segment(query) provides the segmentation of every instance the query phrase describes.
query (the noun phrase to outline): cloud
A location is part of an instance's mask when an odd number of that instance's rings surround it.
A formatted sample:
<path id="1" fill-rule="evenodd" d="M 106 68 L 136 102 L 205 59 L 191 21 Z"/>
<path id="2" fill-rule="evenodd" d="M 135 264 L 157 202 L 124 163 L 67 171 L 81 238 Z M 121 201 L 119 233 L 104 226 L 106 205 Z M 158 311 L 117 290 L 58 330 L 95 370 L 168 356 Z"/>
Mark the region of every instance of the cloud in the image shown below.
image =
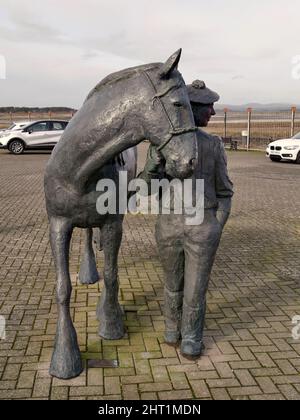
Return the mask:
<path id="1" fill-rule="evenodd" d="M 90 88 L 109 73 L 123 68 L 154 61 L 163 61 L 180 46 L 184 49 L 179 69 L 188 83 L 197 78 L 206 80 L 208 85 L 219 91 L 224 102 L 300 102 L 299 90 L 291 76 L 291 57 L 300 53 L 298 45 L 298 19 L 300 8 L 299 0 L 290 0 L 287 8 L 280 0 L 253 0 L 242 4 L 237 0 L 212 0 L 208 3 L 201 0 L 188 0 L 184 2 L 177 0 L 138 0 L 125 1 L 121 0 L 42 0 L 26 0 L 26 4 L 16 0 L 0 1 L 1 12 L 0 21 L 1 54 L 5 57 L 7 65 L 7 79 L 0 81 L 1 95 L 0 104 L 61 105 L 79 106 Z"/>

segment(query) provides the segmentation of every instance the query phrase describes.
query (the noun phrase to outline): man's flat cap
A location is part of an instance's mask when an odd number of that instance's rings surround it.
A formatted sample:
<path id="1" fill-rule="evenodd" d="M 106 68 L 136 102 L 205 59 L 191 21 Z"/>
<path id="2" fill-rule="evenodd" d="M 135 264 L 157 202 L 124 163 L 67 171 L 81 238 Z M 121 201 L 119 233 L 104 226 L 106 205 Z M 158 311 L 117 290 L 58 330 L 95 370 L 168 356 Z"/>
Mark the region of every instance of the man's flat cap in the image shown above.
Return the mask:
<path id="1" fill-rule="evenodd" d="M 187 85 L 187 88 L 190 101 L 196 103 L 206 104 L 210 104 L 216 102 L 220 99 L 220 96 L 215 92 L 206 87 L 204 81 L 196 80 L 189 85 Z"/>

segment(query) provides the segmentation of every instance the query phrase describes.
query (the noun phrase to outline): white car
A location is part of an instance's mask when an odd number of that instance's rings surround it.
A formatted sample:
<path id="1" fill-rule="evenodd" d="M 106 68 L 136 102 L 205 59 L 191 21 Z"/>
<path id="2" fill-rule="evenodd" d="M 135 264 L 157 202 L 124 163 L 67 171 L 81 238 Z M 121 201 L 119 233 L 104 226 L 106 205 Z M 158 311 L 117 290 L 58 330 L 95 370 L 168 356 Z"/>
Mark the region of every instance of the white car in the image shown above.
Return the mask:
<path id="1" fill-rule="evenodd" d="M 0 148 L 8 149 L 12 154 L 19 154 L 23 153 L 25 149 L 50 148 L 56 145 L 68 123 L 68 121 L 56 120 L 41 120 L 28 123 L 20 130 L 16 130 L 0 132 Z"/>
<path id="2" fill-rule="evenodd" d="M 277 161 L 286 160 L 293 161 L 300 164 L 300 132 L 293 137 L 289 139 L 285 139 L 277 140 L 269 144 L 266 150 L 266 156 L 270 158 L 273 161 Z"/>
<path id="3" fill-rule="evenodd" d="M 13 122 L 8 128 L 0 130 L 0 134 L 3 134 L 5 131 L 5 133 L 9 131 L 16 131 L 20 130 L 30 123 L 32 122 L 28 120 L 29 121 L 23 121 Z"/>

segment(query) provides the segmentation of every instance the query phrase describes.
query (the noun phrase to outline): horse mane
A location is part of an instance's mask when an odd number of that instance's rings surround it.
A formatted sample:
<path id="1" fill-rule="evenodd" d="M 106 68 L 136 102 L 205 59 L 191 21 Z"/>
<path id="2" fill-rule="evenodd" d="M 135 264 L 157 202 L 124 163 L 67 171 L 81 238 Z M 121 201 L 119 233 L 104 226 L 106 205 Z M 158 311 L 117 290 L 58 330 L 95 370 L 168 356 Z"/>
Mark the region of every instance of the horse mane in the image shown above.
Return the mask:
<path id="1" fill-rule="evenodd" d="M 151 64 L 141 65 L 129 68 L 116 72 L 110 74 L 103 79 L 91 90 L 86 99 L 86 101 L 89 99 L 102 88 L 107 85 L 113 84 L 130 78 L 144 71 L 154 70 L 154 69 L 158 68 L 163 64 L 159 63 L 149 63 Z"/>

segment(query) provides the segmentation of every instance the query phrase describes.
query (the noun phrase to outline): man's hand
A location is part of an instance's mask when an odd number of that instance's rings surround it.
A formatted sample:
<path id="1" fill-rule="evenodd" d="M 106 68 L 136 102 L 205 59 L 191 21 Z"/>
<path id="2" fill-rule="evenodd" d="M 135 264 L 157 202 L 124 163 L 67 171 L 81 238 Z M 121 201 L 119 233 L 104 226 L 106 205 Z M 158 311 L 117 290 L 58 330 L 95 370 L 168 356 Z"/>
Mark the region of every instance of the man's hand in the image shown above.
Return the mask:
<path id="1" fill-rule="evenodd" d="M 218 208 L 216 213 L 216 217 L 220 224 L 222 224 L 221 225 L 223 229 L 230 215 L 231 209 L 231 196 L 227 196 L 229 197 L 223 197 L 218 199 Z"/>
<path id="2" fill-rule="evenodd" d="M 146 163 L 145 168 L 146 171 L 151 174 L 155 174 L 164 169 L 165 161 L 162 154 L 158 151 L 156 147 L 152 145 L 150 145 L 147 155 L 147 159 Z"/>
<path id="3" fill-rule="evenodd" d="M 230 214 L 231 213 L 225 212 L 227 211 L 218 210 L 216 213 L 216 217 L 222 228 L 223 229 L 227 221 Z"/>
<path id="4" fill-rule="evenodd" d="M 161 153 L 157 151 L 156 147 L 151 144 L 148 150 L 147 157 L 144 169 L 142 172 L 138 174 L 138 178 L 144 180 L 147 184 L 150 192 L 151 180 L 154 179 L 161 179 L 165 176 L 165 172 L 164 168 L 165 164 L 165 161 Z"/>

